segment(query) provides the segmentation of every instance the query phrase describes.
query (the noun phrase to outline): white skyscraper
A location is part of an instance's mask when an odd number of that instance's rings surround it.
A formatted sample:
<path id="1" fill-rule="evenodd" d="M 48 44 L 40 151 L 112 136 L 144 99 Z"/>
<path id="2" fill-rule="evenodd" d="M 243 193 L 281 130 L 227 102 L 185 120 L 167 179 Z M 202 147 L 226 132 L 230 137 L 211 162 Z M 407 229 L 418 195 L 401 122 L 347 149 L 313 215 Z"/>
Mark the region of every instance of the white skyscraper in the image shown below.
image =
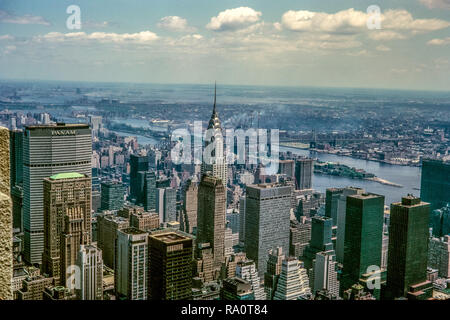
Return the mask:
<path id="1" fill-rule="evenodd" d="M 309 296 L 311 294 L 311 290 L 309 286 L 309 281 L 306 269 L 303 266 L 302 262 L 295 258 L 290 257 L 282 261 L 282 268 L 280 276 L 277 285 L 274 296 L 274 300 L 297 300 L 301 297 Z"/>
<path id="2" fill-rule="evenodd" d="M 313 263 L 313 275 L 310 283 L 312 287 L 312 291 L 314 294 L 318 291 L 325 289 L 330 293 L 335 296 L 339 296 L 339 282 L 337 278 L 337 264 L 335 256 L 334 251 L 327 252 L 321 252 L 317 253 L 315 259 Z"/>
<path id="3" fill-rule="evenodd" d="M 103 270 L 102 251 L 93 245 L 81 245 L 78 253 L 77 264 L 80 269 L 80 287 L 77 291 L 77 295 L 80 300 L 103 300 Z"/>
<path id="4" fill-rule="evenodd" d="M 216 89 L 215 87 L 213 112 L 207 128 L 207 137 L 205 143 L 205 152 L 210 158 L 210 160 L 203 158 L 201 169 L 201 174 L 203 175 L 207 172 L 211 172 L 213 176 L 221 179 L 223 184 L 226 190 L 227 182 L 227 168 L 226 159 L 224 151 L 224 141 L 222 129 L 220 120 L 218 114 L 216 110 Z M 211 144 L 214 144 L 214 150 L 209 150 Z"/>
<path id="5" fill-rule="evenodd" d="M 256 267 L 255 262 L 247 259 L 247 260 L 239 262 L 236 267 L 236 276 L 241 278 L 247 281 L 251 284 L 253 292 L 254 292 L 255 300 L 266 300 L 266 295 L 264 291 L 264 287 L 261 286 L 260 281 Z"/>

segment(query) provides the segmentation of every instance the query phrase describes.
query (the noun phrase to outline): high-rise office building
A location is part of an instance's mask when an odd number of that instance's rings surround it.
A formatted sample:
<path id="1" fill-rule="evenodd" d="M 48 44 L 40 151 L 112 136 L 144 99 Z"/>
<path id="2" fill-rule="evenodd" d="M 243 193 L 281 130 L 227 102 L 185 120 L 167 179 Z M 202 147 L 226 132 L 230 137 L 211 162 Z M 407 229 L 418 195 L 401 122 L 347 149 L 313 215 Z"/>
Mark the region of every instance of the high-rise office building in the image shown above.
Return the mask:
<path id="1" fill-rule="evenodd" d="M 450 234 L 450 203 L 448 203 L 445 207 L 438 209 L 436 209 L 431 211 L 430 222 L 430 227 L 432 228 L 432 232 L 433 236 L 438 238 Z M 14 197 L 13 200 L 14 202 Z"/>
<path id="2" fill-rule="evenodd" d="M 427 281 L 428 242 L 429 235 L 428 224 L 430 205 L 411 195 L 402 198 L 401 202 L 391 204 L 390 223 L 387 278 L 386 290 L 389 298 L 405 297 L 410 290 L 410 286 L 420 284 Z"/>
<path id="3" fill-rule="evenodd" d="M 13 250 L 12 227 L 13 223 L 12 208 L 12 204 L 10 194 L 10 160 L 9 153 L 10 149 L 9 144 L 9 130 L 0 126 L 0 272 L 0 300 L 9 300 L 13 298 L 12 291 L 13 265 Z"/>
<path id="4" fill-rule="evenodd" d="M 54 278 L 56 285 L 66 286 L 66 279 L 70 277 L 71 272 L 70 267 L 75 265 L 80 245 L 86 245 L 91 243 L 91 180 L 88 176 L 74 172 L 75 173 L 60 173 L 44 179 L 44 251 L 42 261 L 42 267 L 43 271 Z"/>
<path id="5" fill-rule="evenodd" d="M 334 252 L 332 240 L 332 227 L 333 221 L 331 218 L 322 216 L 314 216 L 311 220 L 311 239 L 309 245 L 305 249 L 303 253 L 303 259 L 305 266 L 307 270 L 311 269 L 313 265 L 313 261 L 316 257 L 316 254 L 320 252 L 329 252 L 333 255 L 335 254 Z"/>
<path id="6" fill-rule="evenodd" d="M 161 223 L 166 222 L 170 222 L 177 221 L 177 218 L 176 189 L 168 187 L 166 188 L 160 188 L 156 189 L 156 211 L 159 215 Z"/>
<path id="7" fill-rule="evenodd" d="M 450 278 L 450 235 L 446 235 L 445 237 L 439 238 L 434 238 L 434 237 L 430 239 L 428 255 L 428 267 L 438 270 L 438 276 L 442 278 Z"/>
<path id="8" fill-rule="evenodd" d="M 100 249 L 93 245 L 81 245 L 77 257 L 77 265 L 80 271 L 80 279 L 79 288 L 76 288 L 77 298 L 81 300 L 103 300 L 103 266 L 102 253 Z"/>
<path id="9" fill-rule="evenodd" d="M 347 196 L 357 194 L 361 194 L 365 192 L 363 189 L 354 187 L 348 187 L 344 188 L 330 188 L 326 190 L 326 195 L 325 216 L 333 219 L 332 239 L 335 246 L 336 255 L 336 259 L 339 263 L 343 263 L 344 253 L 345 227 L 346 208 L 346 204 Z"/>
<path id="10" fill-rule="evenodd" d="M 328 251 L 326 252 L 318 252 L 315 257 L 313 264 L 312 272 L 312 276 L 310 278 L 311 289 L 313 294 L 316 294 L 318 291 L 325 290 L 330 293 L 334 296 L 339 296 L 339 291 L 338 268 L 336 258 L 333 251 Z"/>
<path id="11" fill-rule="evenodd" d="M 165 230 L 151 233 L 149 237 L 149 277 L 148 299 L 153 300 L 183 300 L 190 299 L 192 292 L 193 238 L 182 232 L 178 231 Z"/>
<path id="12" fill-rule="evenodd" d="M 125 218 L 112 215 L 100 215 L 97 217 L 98 233 L 98 247 L 102 250 L 103 260 L 104 264 L 108 267 L 114 269 L 115 265 L 115 244 L 117 236 L 117 231 L 124 229 L 129 227 L 129 220 Z"/>
<path id="13" fill-rule="evenodd" d="M 122 182 L 116 181 L 101 182 L 101 210 L 118 210 L 122 208 L 124 203 L 125 189 Z"/>
<path id="14" fill-rule="evenodd" d="M 153 211 L 151 212 L 139 212 L 131 213 L 130 216 L 130 227 L 133 227 L 139 229 L 139 230 L 148 231 L 156 229 L 160 227 L 160 222 L 159 215 Z"/>
<path id="15" fill-rule="evenodd" d="M 243 196 L 241 198 L 240 196 L 239 207 L 239 219 L 240 217 L 239 226 L 239 242 L 242 247 L 244 245 L 245 237 L 245 216 L 246 202 L 246 198 L 247 197 Z"/>
<path id="16" fill-rule="evenodd" d="M 279 166 L 278 173 L 280 174 L 284 174 L 288 177 L 291 178 L 295 178 L 295 161 L 293 160 L 279 160 Z"/>
<path id="17" fill-rule="evenodd" d="M 23 181 L 23 137 L 24 135 L 23 131 L 17 130 L 13 130 L 15 131 L 10 131 L 10 183 L 11 187 L 17 185 L 22 185 Z"/>
<path id="18" fill-rule="evenodd" d="M 314 161 L 313 159 L 305 158 L 298 158 L 295 162 L 295 172 L 296 188 L 297 190 L 310 189 L 312 188 L 312 177 L 314 170 Z"/>
<path id="19" fill-rule="evenodd" d="M 188 233 L 192 234 L 197 228 L 197 222 L 198 200 L 198 185 L 194 182 L 189 179 L 183 191 L 183 204 L 181 216 L 181 226 L 182 230 Z"/>
<path id="20" fill-rule="evenodd" d="M 237 263 L 236 268 L 236 276 L 249 282 L 251 285 L 255 300 L 266 300 L 265 291 L 264 293 L 264 288 L 261 284 L 259 276 L 256 267 L 255 262 L 251 260 L 247 259 Z"/>
<path id="21" fill-rule="evenodd" d="M 139 178 L 138 173 L 141 172 L 147 172 L 149 167 L 148 162 L 148 158 L 147 156 L 131 154 L 130 157 L 130 198 L 138 201 L 138 200 L 142 198 L 142 191 L 143 184 Z"/>
<path id="22" fill-rule="evenodd" d="M 364 193 L 348 196 L 346 202 L 345 234 L 343 271 L 340 286 L 341 293 L 350 288 L 355 284 L 358 283 L 362 276 L 371 271 L 371 266 L 381 266 L 382 241 L 383 231 L 384 196 Z"/>
<path id="23" fill-rule="evenodd" d="M 430 210 L 439 209 L 446 206 L 446 204 L 450 202 L 450 161 L 424 159 L 422 160 L 421 189 L 420 196 L 422 200 L 430 204 Z"/>
<path id="24" fill-rule="evenodd" d="M 311 294 L 311 290 L 309 286 L 309 281 L 306 270 L 303 265 L 297 258 L 290 257 L 283 260 L 280 275 L 278 280 L 276 289 L 274 295 L 274 300 L 297 300 L 301 298 L 306 298 Z"/>
<path id="25" fill-rule="evenodd" d="M 156 175 L 154 171 L 148 171 L 145 173 L 144 182 L 144 192 L 143 190 L 144 196 L 143 205 L 145 210 L 147 211 L 156 210 Z"/>
<path id="26" fill-rule="evenodd" d="M 220 178 L 203 174 L 199 187 L 198 194 L 198 209 L 197 232 L 197 244 L 209 243 L 212 248 L 214 259 L 214 267 L 219 268 L 224 260 L 225 252 L 225 245 L 226 203 L 225 188 Z"/>
<path id="27" fill-rule="evenodd" d="M 210 158 L 209 160 L 204 158 L 201 165 L 201 175 L 205 175 L 209 172 L 215 177 L 219 178 L 224 186 L 225 190 L 227 186 L 227 179 L 228 171 L 224 149 L 224 141 L 222 129 L 221 124 L 216 108 L 216 90 L 215 88 L 213 110 L 207 129 L 207 138 L 205 142 L 205 148 L 206 154 L 211 147 L 211 143 L 215 148 L 206 155 Z"/>
<path id="28" fill-rule="evenodd" d="M 43 179 L 59 173 L 74 172 L 91 176 L 92 141 L 91 130 L 88 124 L 59 124 L 30 126 L 25 128 L 23 143 L 23 190 L 24 194 L 23 207 L 24 251 L 24 259 L 28 262 L 41 264 L 44 247 L 44 236 Z"/>
<path id="29" fill-rule="evenodd" d="M 247 186 L 246 190 L 245 235 L 245 251 L 249 259 L 255 260 L 258 270 L 259 276 L 263 277 L 266 270 L 268 254 L 269 250 L 281 247 L 284 252 L 289 252 L 290 205 L 291 195 L 291 190 L 289 186 L 285 186 L 273 184 L 262 184 L 258 185 Z"/>
<path id="30" fill-rule="evenodd" d="M 282 253 L 282 249 L 281 247 L 269 251 L 269 255 L 267 263 L 267 269 L 264 275 L 264 287 L 267 300 L 272 300 L 274 295 L 275 290 L 277 286 L 278 280 L 281 273 L 282 263 L 285 258 L 284 254 Z"/>
<path id="31" fill-rule="evenodd" d="M 300 222 L 295 219 L 290 221 L 290 236 L 289 255 L 298 258 L 302 257 L 304 253 L 305 248 L 308 246 L 311 239 L 311 226 L 312 228 L 311 222 L 305 218 Z"/>
<path id="32" fill-rule="evenodd" d="M 126 300 L 147 300 L 148 278 L 148 233 L 134 228 L 128 228 L 117 231 L 116 250 L 115 259 L 114 278 L 116 298 Z"/>

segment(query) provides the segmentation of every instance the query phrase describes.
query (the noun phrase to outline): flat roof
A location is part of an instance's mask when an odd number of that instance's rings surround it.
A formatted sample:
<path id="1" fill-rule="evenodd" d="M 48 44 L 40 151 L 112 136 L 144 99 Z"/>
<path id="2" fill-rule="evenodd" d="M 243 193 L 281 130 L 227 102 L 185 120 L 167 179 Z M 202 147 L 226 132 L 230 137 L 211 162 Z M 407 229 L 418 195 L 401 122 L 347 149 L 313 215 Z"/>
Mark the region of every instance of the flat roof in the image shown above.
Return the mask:
<path id="1" fill-rule="evenodd" d="M 82 178 L 86 177 L 84 175 L 79 173 L 73 172 L 69 172 L 67 173 L 61 173 L 50 176 L 50 179 L 54 180 L 67 179 Z"/>
<path id="2" fill-rule="evenodd" d="M 156 234 L 152 234 L 151 237 L 168 244 L 182 240 L 187 240 L 192 239 L 186 236 L 182 235 L 172 231 L 171 232 Z"/>

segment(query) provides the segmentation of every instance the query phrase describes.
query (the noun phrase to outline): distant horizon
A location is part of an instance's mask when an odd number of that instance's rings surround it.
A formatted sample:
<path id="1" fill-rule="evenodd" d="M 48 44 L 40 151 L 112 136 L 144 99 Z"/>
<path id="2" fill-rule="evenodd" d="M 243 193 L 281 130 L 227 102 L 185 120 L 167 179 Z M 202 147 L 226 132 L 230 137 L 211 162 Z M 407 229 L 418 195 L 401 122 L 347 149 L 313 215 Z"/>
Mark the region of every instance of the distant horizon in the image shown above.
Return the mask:
<path id="1" fill-rule="evenodd" d="M 401 88 L 371 87 L 333 86 L 298 85 L 265 84 L 253 84 L 221 83 L 217 82 L 217 86 L 238 87 L 256 87 L 279 88 L 295 89 L 296 88 L 325 89 L 348 90 L 363 90 L 398 91 L 413 92 L 436 93 L 450 93 L 450 90 L 440 90 Z M 152 85 L 195 86 L 214 86 L 214 81 L 210 83 L 189 83 L 165 82 L 167 83 L 159 82 L 140 82 L 118 81 L 112 81 L 80 80 L 64 80 L 44 79 L 32 78 L 28 79 L 6 78 L 0 78 L 0 82 L 20 82 L 24 83 L 29 82 L 41 82 L 56 83 L 60 82 L 64 83 L 97 84 L 115 84 L 119 85 L 121 84 L 125 85 L 129 84 L 144 85 Z"/>

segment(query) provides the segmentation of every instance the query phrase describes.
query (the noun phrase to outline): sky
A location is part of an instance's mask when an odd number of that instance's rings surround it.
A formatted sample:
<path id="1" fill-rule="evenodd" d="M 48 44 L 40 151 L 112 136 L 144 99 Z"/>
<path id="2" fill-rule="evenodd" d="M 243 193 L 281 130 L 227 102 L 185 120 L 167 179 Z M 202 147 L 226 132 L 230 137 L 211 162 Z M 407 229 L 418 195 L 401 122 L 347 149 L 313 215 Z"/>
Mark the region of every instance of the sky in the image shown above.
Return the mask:
<path id="1" fill-rule="evenodd" d="M 284 0 L 280 1 L 266 0 L 241 1 L 225 0 L 0 0 L 0 79 L 165 83 L 219 83 L 235 85 L 262 85 L 377 88 L 450 91 L 450 0 Z M 74 11 L 67 8 L 75 4 L 80 10 L 80 29 L 74 29 Z M 379 14 L 372 10 L 373 5 L 379 8 Z"/>

